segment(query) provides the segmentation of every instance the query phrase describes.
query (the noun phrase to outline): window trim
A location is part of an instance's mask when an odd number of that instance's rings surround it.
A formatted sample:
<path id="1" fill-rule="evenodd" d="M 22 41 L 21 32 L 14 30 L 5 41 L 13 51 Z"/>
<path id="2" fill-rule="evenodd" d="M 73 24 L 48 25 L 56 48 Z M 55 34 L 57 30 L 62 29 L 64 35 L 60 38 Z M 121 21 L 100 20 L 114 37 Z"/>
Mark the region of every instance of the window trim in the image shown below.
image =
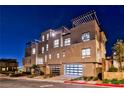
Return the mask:
<path id="1" fill-rule="evenodd" d="M 59 39 L 55 39 L 53 42 L 53 47 L 55 48 L 59 47 Z"/>
<path id="2" fill-rule="evenodd" d="M 84 58 L 91 57 L 91 48 L 83 48 L 81 51 L 81 57 Z M 90 52 L 88 54 L 86 50 L 89 50 Z M 86 54 L 84 56 L 83 52 L 84 53 Z M 85 52 L 82 51 L 84 50 Z"/>
<path id="3" fill-rule="evenodd" d="M 49 47 L 48 43 L 47 45 L 46 43 L 46 51 L 48 51 Z"/>
<path id="4" fill-rule="evenodd" d="M 71 45 L 71 38 L 70 37 L 65 39 L 64 40 L 64 46 L 68 46 Z"/>
<path id="5" fill-rule="evenodd" d="M 90 41 L 91 40 L 91 36 L 89 31 L 87 32 L 82 33 L 81 40 L 84 42 Z M 86 37 L 87 35 L 88 33 L 88 38 Z M 83 36 L 84 34 L 84 38 Z"/>
<path id="6" fill-rule="evenodd" d="M 45 36 L 43 34 L 42 36 L 42 40 L 44 43 L 45 39 Z"/>
<path id="7" fill-rule="evenodd" d="M 42 47 L 42 55 L 44 52 L 44 47 Z"/>
<path id="8" fill-rule="evenodd" d="M 49 39 L 49 34 L 48 32 L 46 36 L 48 37 L 46 37 L 48 41 Z"/>
<path id="9" fill-rule="evenodd" d="M 36 54 L 36 48 L 32 48 L 32 53 L 33 55 Z"/>

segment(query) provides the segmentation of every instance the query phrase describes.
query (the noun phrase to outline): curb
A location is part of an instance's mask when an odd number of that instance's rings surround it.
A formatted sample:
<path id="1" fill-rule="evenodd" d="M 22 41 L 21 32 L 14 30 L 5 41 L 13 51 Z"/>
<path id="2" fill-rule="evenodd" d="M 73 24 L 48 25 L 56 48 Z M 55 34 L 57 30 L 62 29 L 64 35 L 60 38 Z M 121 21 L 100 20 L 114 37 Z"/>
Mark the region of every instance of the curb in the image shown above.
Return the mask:
<path id="1" fill-rule="evenodd" d="M 120 85 L 114 84 L 97 84 L 97 83 L 95 84 L 84 82 L 79 81 L 81 82 L 78 81 L 64 81 L 64 83 L 68 83 L 69 85 L 69 83 L 74 84 L 82 84 L 95 86 L 104 87 L 109 87 L 113 88 L 111 87 L 120 88 L 124 88 L 124 84 L 118 84 Z"/>
<path id="2" fill-rule="evenodd" d="M 26 78 L 9 78 L 9 79 L 22 80 L 28 80 L 37 81 L 50 82 L 60 83 L 64 83 L 64 81 L 58 81 L 60 80 L 55 81 L 51 80 L 42 80 L 38 79 Z"/>

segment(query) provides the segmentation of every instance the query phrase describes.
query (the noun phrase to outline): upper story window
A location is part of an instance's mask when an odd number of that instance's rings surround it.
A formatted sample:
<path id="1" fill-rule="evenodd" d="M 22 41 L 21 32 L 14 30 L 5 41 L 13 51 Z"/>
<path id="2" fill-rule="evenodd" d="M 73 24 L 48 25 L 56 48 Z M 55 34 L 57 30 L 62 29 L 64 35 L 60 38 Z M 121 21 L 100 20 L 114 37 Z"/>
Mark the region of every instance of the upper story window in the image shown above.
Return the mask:
<path id="1" fill-rule="evenodd" d="M 49 40 L 49 33 L 47 33 L 47 40 Z"/>
<path id="2" fill-rule="evenodd" d="M 65 39 L 64 44 L 64 46 L 67 46 L 71 44 L 71 40 L 72 39 L 69 38 Z"/>
<path id="3" fill-rule="evenodd" d="M 57 40 L 54 40 L 54 48 L 59 47 L 59 39 L 55 39 Z"/>
<path id="4" fill-rule="evenodd" d="M 44 47 L 42 47 L 42 53 L 44 53 Z"/>
<path id="5" fill-rule="evenodd" d="M 48 44 L 46 44 L 46 51 L 48 51 Z"/>
<path id="6" fill-rule="evenodd" d="M 51 59 L 51 54 L 49 54 L 49 59 Z"/>
<path id="7" fill-rule="evenodd" d="M 60 54 L 58 52 L 57 54 L 57 58 L 60 58 Z"/>
<path id="8" fill-rule="evenodd" d="M 90 39 L 90 33 L 88 32 L 84 33 L 82 35 L 82 39 L 85 43 L 85 41 L 89 41 Z"/>
<path id="9" fill-rule="evenodd" d="M 82 58 L 89 57 L 91 56 L 91 49 L 89 48 L 84 48 L 86 49 L 82 49 Z"/>
<path id="10" fill-rule="evenodd" d="M 42 36 L 42 41 L 46 40 L 45 39 L 45 36 L 43 34 Z"/>
<path id="11" fill-rule="evenodd" d="M 32 48 L 32 54 L 36 54 L 36 49 L 34 48 Z"/>

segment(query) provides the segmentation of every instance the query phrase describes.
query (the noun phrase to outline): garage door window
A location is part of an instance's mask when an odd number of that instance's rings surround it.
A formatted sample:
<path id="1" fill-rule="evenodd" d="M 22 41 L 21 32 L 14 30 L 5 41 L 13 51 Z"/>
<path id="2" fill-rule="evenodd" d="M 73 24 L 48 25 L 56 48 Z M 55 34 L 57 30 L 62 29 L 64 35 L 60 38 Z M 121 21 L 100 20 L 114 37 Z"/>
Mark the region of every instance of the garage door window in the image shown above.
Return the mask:
<path id="1" fill-rule="evenodd" d="M 68 65 L 65 65 L 65 74 L 68 75 L 82 75 L 82 69 L 83 71 L 82 65 L 72 64 Z"/>

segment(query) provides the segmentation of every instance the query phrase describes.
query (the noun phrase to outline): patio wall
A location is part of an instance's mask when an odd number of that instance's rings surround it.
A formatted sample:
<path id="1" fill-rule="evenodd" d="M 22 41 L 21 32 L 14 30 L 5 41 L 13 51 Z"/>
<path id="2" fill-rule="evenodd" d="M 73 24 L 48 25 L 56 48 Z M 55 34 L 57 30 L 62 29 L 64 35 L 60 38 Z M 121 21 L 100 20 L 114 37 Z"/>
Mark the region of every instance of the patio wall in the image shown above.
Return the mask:
<path id="1" fill-rule="evenodd" d="M 116 79 L 121 80 L 119 79 L 124 79 L 124 72 L 104 72 L 104 79 L 111 79 L 109 80 L 114 79 Z"/>

